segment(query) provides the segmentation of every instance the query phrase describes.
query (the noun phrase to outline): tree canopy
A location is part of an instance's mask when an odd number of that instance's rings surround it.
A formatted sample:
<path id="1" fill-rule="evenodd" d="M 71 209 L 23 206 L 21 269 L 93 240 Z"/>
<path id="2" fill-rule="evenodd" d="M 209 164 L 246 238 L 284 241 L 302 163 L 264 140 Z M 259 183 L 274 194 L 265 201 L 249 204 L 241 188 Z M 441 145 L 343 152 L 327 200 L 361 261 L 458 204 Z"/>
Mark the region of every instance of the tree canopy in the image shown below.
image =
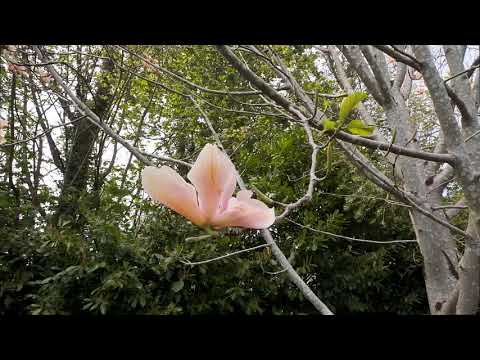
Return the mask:
<path id="1" fill-rule="evenodd" d="M 188 314 L 264 314 L 289 315 L 385 312 L 400 314 L 474 314 L 478 311 L 480 266 L 478 231 L 480 227 L 480 191 L 477 172 L 480 164 L 479 81 L 479 48 L 466 46 L 279 46 L 183 46 L 2 45 L 0 76 L 0 254 L 0 314 L 103 314 Z M 243 188 L 251 190 L 255 198 L 275 209 L 276 221 L 267 229 L 229 228 L 214 232 L 200 228 L 168 207 L 151 200 L 142 185 L 142 170 L 147 166 L 169 166 L 184 178 L 206 144 L 216 144 L 236 167 L 240 181 L 235 192 Z"/>

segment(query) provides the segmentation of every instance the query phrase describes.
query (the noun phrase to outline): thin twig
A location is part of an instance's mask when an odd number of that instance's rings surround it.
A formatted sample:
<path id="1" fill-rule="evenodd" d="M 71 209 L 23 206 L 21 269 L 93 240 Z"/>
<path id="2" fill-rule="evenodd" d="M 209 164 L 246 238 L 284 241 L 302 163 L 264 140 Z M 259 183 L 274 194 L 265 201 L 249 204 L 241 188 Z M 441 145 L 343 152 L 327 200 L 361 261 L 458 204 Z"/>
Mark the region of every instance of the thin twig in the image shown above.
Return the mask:
<path id="1" fill-rule="evenodd" d="M 461 205 L 447 205 L 445 206 L 433 206 L 430 208 L 434 211 L 448 209 L 467 209 L 468 207 L 469 206 Z"/>
<path id="2" fill-rule="evenodd" d="M 199 241 L 212 238 L 215 235 L 209 234 L 205 235 L 203 235 L 191 237 L 184 238 L 186 242 L 190 242 Z"/>
<path id="3" fill-rule="evenodd" d="M 480 130 L 477 131 L 471 135 L 467 137 L 464 141 L 467 142 L 477 135 L 480 134 Z"/>
<path id="4" fill-rule="evenodd" d="M 225 111 L 229 112 L 246 114 L 258 116 L 267 116 L 292 119 L 290 118 L 292 117 L 286 117 L 285 114 L 281 114 L 269 113 L 253 111 L 241 110 L 225 108 L 212 103 L 205 99 L 205 98 L 199 96 L 197 96 L 201 98 L 203 102 L 215 108 Z"/>
<path id="5" fill-rule="evenodd" d="M 340 194 L 327 192 L 319 191 L 318 194 L 322 194 L 340 197 L 354 197 L 370 199 L 374 200 L 383 201 L 389 204 L 395 205 L 408 208 L 411 208 L 411 206 L 406 204 L 386 199 L 377 197 L 360 195 L 354 194 Z"/>
<path id="6" fill-rule="evenodd" d="M 188 167 L 192 167 L 193 165 L 189 163 L 184 161 L 171 158 L 167 156 L 161 155 L 157 155 L 148 153 L 141 151 L 141 154 L 146 155 L 144 156 L 150 157 L 163 161 L 171 162 L 175 163 Z"/>
<path id="7" fill-rule="evenodd" d="M 426 193 L 429 194 L 438 189 L 443 187 L 449 183 L 455 180 L 456 178 L 457 177 L 452 177 L 452 178 L 445 181 L 439 184 L 435 187 L 431 189 Z"/>
<path id="8" fill-rule="evenodd" d="M 350 237 L 329 232 L 316 229 L 310 227 L 296 222 L 288 218 L 286 218 L 286 220 L 300 227 L 305 228 L 314 232 L 316 232 L 324 234 L 335 238 L 339 238 L 347 240 L 368 243 L 384 244 L 397 243 L 410 243 L 414 242 L 417 243 L 417 240 L 399 240 L 379 241 L 371 240 L 355 238 Z"/>
<path id="9" fill-rule="evenodd" d="M 254 185 L 250 185 L 251 188 L 257 195 L 261 200 L 273 205 L 279 205 L 284 207 L 288 206 L 288 204 L 274 200 L 272 199 L 262 192 L 256 187 Z"/>
<path id="10" fill-rule="evenodd" d="M 255 95 L 260 93 L 260 91 L 228 91 L 218 90 L 206 88 L 192 82 L 177 74 L 154 63 L 142 56 L 132 51 L 127 48 L 122 46 L 116 45 L 116 47 L 124 51 L 141 60 L 151 66 L 157 70 L 167 74 L 177 80 L 187 85 L 192 88 L 205 92 L 218 95 Z"/>
<path id="11" fill-rule="evenodd" d="M 49 133 L 55 129 L 57 128 L 66 126 L 76 122 L 87 117 L 88 116 L 84 115 L 78 118 L 68 122 L 58 125 L 50 127 L 49 129 L 37 135 L 30 138 L 10 143 L 0 144 L 0 146 L 4 146 L 4 147 L 8 146 L 12 146 L 23 143 L 31 141 L 43 136 Z"/>
<path id="12" fill-rule="evenodd" d="M 263 270 L 264 273 L 271 275 L 277 275 L 279 274 L 287 271 L 287 269 L 283 269 L 275 272 L 271 272 Z"/>
<path id="13" fill-rule="evenodd" d="M 444 80 L 444 84 L 445 83 L 462 75 L 476 69 L 480 67 L 480 64 L 478 64 L 456 74 Z"/>
<path id="14" fill-rule="evenodd" d="M 312 132 L 310 127 L 307 121 L 304 121 L 303 125 L 307 134 L 308 142 L 312 148 L 311 159 L 311 163 L 309 175 L 309 183 L 307 191 L 304 196 L 297 200 L 296 202 L 288 204 L 284 209 L 283 213 L 276 217 L 276 221 L 277 225 L 283 218 L 285 218 L 288 213 L 304 204 L 305 203 L 311 200 L 316 182 L 319 180 L 316 176 L 317 158 L 319 147 L 314 141 Z"/>
<path id="15" fill-rule="evenodd" d="M 210 259 L 205 260 L 196 262 L 185 261 L 183 260 L 178 260 L 183 264 L 192 266 L 204 264 L 220 260 L 229 257 L 243 253 L 266 247 L 271 246 L 270 244 L 264 244 L 245 249 L 224 255 Z"/>

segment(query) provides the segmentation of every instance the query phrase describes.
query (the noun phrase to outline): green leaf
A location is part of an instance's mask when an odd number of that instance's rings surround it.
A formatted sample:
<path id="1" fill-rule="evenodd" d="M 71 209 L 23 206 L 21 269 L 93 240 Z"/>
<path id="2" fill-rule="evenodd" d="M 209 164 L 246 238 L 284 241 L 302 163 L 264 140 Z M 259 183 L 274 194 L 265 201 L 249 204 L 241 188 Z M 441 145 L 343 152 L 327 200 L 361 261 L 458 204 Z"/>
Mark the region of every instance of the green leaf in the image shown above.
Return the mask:
<path id="1" fill-rule="evenodd" d="M 370 126 L 366 124 L 361 120 L 359 119 L 355 119 L 350 122 L 347 127 L 347 131 L 354 135 L 367 136 L 372 134 L 374 130 L 374 126 Z"/>
<path id="2" fill-rule="evenodd" d="M 334 121 L 329 119 L 324 119 L 322 123 L 324 127 L 325 130 L 332 130 L 336 129 L 337 125 L 338 124 Z"/>
<path id="3" fill-rule="evenodd" d="M 359 103 L 368 97 L 368 94 L 364 92 L 356 92 L 351 94 L 342 100 L 340 107 L 339 118 L 339 122 L 343 122 L 350 113 L 358 104 Z"/>
<path id="4" fill-rule="evenodd" d="M 182 290 L 184 286 L 184 284 L 183 280 L 180 280 L 173 283 L 171 289 L 174 293 L 176 293 Z"/>

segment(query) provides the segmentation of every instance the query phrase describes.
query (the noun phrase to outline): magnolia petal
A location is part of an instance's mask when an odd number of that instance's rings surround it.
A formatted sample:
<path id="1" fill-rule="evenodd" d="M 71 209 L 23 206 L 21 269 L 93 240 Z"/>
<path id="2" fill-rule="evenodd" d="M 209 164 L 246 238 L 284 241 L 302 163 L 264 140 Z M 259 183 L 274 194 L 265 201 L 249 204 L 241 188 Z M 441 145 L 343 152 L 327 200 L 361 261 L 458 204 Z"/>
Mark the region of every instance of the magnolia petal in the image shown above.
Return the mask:
<path id="1" fill-rule="evenodd" d="M 252 197 L 253 193 L 252 191 L 248 190 L 241 190 L 236 194 L 236 198 L 241 201 L 246 201 L 250 199 Z"/>
<path id="2" fill-rule="evenodd" d="M 236 183 L 236 171 L 234 166 L 230 159 L 213 144 L 207 144 L 200 153 L 195 163 L 187 176 L 198 192 L 198 199 L 200 208 L 204 213 L 207 219 L 210 220 L 214 218 L 216 214 L 226 209 L 229 201 L 235 191 Z"/>
<path id="3" fill-rule="evenodd" d="M 185 217 L 195 224 L 201 226 L 205 225 L 205 217 L 200 209 L 198 205 L 197 196 L 196 192 L 193 186 L 187 183 L 179 174 L 169 167 L 165 166 L 158 168 L 149 166 L 144 169 L 142 173 L 142 184 L 144 189 L 150 196 L 154 200 L 170 208 L 181 215 Z"/>
<path id="4" fill-rule="evenodd" d="M 258 200 L 249 198 L 252 196 L 252 192 L 247 190 L 242 190 L 237 193 L 237 198 L 231 198 L 228 204 L 227 210 L 217 216 L 214 220 L 212 225 L 216 228 L 233 227 L 238 227 L 258 229 L 262 229 L 270 227 L 275 221 L 275 215 L 274 208 L 270 208 L 262 202 Z"/>

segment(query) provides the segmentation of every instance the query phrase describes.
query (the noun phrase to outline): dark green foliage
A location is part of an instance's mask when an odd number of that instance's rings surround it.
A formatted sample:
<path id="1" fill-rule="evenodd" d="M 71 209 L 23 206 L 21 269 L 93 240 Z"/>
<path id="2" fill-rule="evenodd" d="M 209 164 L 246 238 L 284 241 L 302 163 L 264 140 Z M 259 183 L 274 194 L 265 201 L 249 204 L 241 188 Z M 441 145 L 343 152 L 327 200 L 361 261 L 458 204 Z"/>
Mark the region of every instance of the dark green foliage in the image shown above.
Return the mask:
<path id="1" fill-rule="evenodd" d="M 7 223 L 0 231 L 2 240 L 1 267 L 1 308 L 3 313 L 48 314 L 225 314 L 232 313 L 255 314 L 281 314 L 316 313 L 282 273 L 274 275 L 267 273 L 281 271 L 267 248 L 195 267 L 182 264 L 179 259 L 203 260 L 261 243 L 261 238 L 252 231 L 239 237 L 229 237 L 186 244 L 184 238 L 200 233 L 198 229 L 167 209 L 136 198 L 132 205 L 143 213 L 140 229 L 132 224 L 130 203 L 121 200 L 130 192 L 119 188 L 114 177 L 105 184 L 100 209 L 82 213 L 89 223 L 80 233 L 68 224 L 58 228 L 33 228 L 27 223 L 12 231 L 13 223 L 7 221 L 14 210 L 10 202 L 2 201 L 0 215 Z M 299 273 L 336 313 L 365 312 L 425 313 L 426 309 L 424 289 L 418 251 L 413 244 L 392 244 L 388 245 L 357 243 L 312 232 L 287 221 L 275 229 L 276 239 Z M 360 186 L 360 180 L 340 158 L 335 156 L 332 175 L 319 184 L 312 202 L 289 217 L 294 221 L 316 229 L 374 240 L 406 238 L 412 236 L 406 213 L 380 200 L 328 195 L 322 193 L 350 194 Z M 301 178 L 308 169 L 309 150 L 302 146 L 303 134 L 298 128 L 270 133 L 271 139 L 262 143 L 253 141 L 244 145 L 234 158 L 238 166 L 257 188 L 272 198 L 287 202 L 293 201 L 304 192 L 309 178 Z M 364 188 L 359 192 L 366 196 L 385 197 L 373 188 Z M 325 161 L 325 154 L 321 154 L 320 164 Z M 259 122 L 258 134 L 262 130 Z"/>

